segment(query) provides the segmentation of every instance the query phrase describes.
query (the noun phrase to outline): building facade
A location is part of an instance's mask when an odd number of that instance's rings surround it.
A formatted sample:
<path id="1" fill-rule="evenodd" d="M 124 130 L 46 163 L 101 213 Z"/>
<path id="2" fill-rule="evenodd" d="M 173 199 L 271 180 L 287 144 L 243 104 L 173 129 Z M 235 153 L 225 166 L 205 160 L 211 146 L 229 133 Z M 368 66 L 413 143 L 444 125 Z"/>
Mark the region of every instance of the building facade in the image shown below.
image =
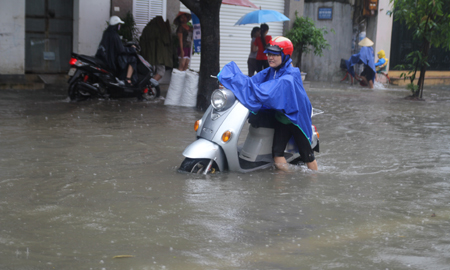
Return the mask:
<path id="1" fill-rule="evenodd" d="M 179 0 L 98 0 L 94 1 L 80 0 L 17 0 L 0 2 L 0 74 L 51 73 L 66 73 L 71 52 L 94 55 L 108 20 L 111 15 L 123 17 L 130 11 L 134 15 L 138 28 L 142 29 L 151 18 L 160 15 L 172 23 L 179 11 L 188 11 Z M 282 35 L 292 27 L 296 11 L 299 15 L 312 18 L 318 27 L 325 27 L 329 30 L 333 29 L 335 33 L 329 33 L 325 37 L 331 46 L 331 50 L 325 50 L 322 58 L 310 53 L 303 56 L 301 71 L 307 73 L 306 79 L 317 81 L 339 81 L 345 72 L 340 69 L 340 59 L 347 59 L 358 50 L 356 43 L 365 35 L 374 42 L 374 52 L 384 49 L 387 58 L 390 58 L 393 20 L 386 12 L 390 9 L 388 0 L 250 0 L 261 9 L 270 9 L 279 11 L 290 18 L 290 22 L 269 22 L 269 35 L 275 36 Z M 221 28 L 221 36 L 220 67 L 231 61 L 235 61 L 242 71 L 246 72 L 246 63 L 250 48 L 250 32 L 255 25 L 234 26 L 234 23 L 243 15 L 255 9 L 223 4 L 220 12 Z M 200 57 L 194 54 L 191 64 L 191 69 L 198 70 Z M 376 2 L 376 9 L 367 13 L 365 8 L 368 2 Z M 319 10 L 331 10 L 331 17 L 319 17 Z"/>

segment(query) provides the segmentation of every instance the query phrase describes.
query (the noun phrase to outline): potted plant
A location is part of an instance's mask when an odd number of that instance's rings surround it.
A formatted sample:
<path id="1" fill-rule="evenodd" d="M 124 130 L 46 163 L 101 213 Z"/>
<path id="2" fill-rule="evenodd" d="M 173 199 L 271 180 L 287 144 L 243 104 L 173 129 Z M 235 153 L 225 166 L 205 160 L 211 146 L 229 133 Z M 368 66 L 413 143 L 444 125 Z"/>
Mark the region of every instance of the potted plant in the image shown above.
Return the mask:
<path id="1" fill-rule="evenodd" d="M 134 18 L 131 12 L 128 12 L 125 17 L 126 18 L 121 18 L 124 22 L 119 31 L 119 35 L 122 36 L 123 40 L 126 42 L 135 41 L 133 42 L 138 42 L 139 40 L 139 30 L 136 25 Z"/>
<path id="2" fill-rule="evenodd" d="M 292 29 L 287 32 L 286 37 L 290 39 L 294 46 L 294 55 L 296 55 L 296 59 L 293 56 L 293 61 L 296 60 L 296 67 L 301 67 L 302 55 L 313 51 L 315 55 L 319 56 L 323 56 L 323 49 L 329 49 L 330 45 L 324 37 L 325 34 L 328 34 L 326 27 L 318 28 L 316 27 L 314 22 L 311 18 L 305 17 L 298 17 L 298 12 L 295 13 L 296 17 Z M 306 73 L 302 73 L 302 79 L 304 80 Z M 333 33 L 335 33 L 333 29 L 329 30 Z"/>

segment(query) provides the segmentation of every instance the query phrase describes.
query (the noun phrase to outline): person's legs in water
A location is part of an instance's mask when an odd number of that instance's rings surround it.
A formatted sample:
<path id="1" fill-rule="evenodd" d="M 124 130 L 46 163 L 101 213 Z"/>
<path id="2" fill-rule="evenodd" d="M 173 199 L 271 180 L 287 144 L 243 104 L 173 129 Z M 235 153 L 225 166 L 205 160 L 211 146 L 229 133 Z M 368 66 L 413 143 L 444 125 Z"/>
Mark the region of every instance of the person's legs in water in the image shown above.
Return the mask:
<path id="1" fill-rule="evenodd" d="M 277 169 L 284 171 L 289 171 L 289 166 L 284 156 L 282 157 L 274 157 L 274 162 Z M 318 165 L 316 160 L 315 160 L 311 162 L 306 162 L 308 169 L 316 171 L 318 170 Z"/>
<path id="2" fill-rule="evenodd" d="M 360 77 L 362 80 L 363 84 L 360 85 L 365 86 L 369 86 L 367 87 L 372 88 L 374 87 L 372 78 L 373 78 L 374 73 L 372 69 L 369 66 L 365 65 L 364 66 L 363 72 L 362 72 Z"/>
<path id="3" fill-rule="evenodd" d="M 314 156 L 313 150 L 311 148 L 309 141 L 298 127 L 292 124 L 284 124 L 276 121 L 275 126 L 275 132 L 273 140 L 272 153 L 273 151 L 274 162 L 277 169 L 285 171 L 289 171 L 289 166 L 284 156 L 284 151 L 289 140 L 293 136 L 297 145 L 302 161 L 306 163 L 307 167 L 312 170 L 318 170 L 318 166 Z"/>

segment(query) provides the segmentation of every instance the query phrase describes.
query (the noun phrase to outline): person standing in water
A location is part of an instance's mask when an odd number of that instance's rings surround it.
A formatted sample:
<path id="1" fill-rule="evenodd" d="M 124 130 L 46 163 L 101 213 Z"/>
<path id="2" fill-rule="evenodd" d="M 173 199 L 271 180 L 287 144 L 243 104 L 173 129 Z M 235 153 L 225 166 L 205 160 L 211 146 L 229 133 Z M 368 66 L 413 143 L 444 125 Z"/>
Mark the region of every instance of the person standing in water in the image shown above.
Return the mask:
<path id="1" fill-rule="evenodd" d="M 179 70 L 184 71 L 188 69 L 192 50 L 191 47 L 193 36 L 193 27 L 187 24 L 191 18 L 191 14 L 183 12 L 179 12 L 178 16 L 175 18 L 174 22 L 178 27 L 176 32 L 179 40 L 178 54 L 179 62 Z"/>

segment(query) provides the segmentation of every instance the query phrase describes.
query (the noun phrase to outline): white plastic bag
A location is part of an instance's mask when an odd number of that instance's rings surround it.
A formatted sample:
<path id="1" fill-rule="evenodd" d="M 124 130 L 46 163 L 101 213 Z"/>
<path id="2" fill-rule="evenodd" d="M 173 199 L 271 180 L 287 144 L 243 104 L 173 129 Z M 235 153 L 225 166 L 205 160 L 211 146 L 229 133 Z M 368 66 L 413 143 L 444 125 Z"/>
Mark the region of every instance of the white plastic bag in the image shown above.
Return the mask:
<path id="1" fill-rule="evenodd" d="M 167 105 L 172 105 L 179 106 L 180 104 L 182 94 L 185 88 L 185 82 L 186 72 L 174 68 L 171 75 L 171 79 L 167 94 L 165 100 L 164 104 Z"/>
<path id="2" fill-rule="evenodd" d="M 199 75 L 198 73 L 187 69 L 186 73 L 184 89 L 180 102 L 181 107 L 182 106 L 190 107 L 194 107 L 196 106 L 197 98 L 198 87 Z"/>

